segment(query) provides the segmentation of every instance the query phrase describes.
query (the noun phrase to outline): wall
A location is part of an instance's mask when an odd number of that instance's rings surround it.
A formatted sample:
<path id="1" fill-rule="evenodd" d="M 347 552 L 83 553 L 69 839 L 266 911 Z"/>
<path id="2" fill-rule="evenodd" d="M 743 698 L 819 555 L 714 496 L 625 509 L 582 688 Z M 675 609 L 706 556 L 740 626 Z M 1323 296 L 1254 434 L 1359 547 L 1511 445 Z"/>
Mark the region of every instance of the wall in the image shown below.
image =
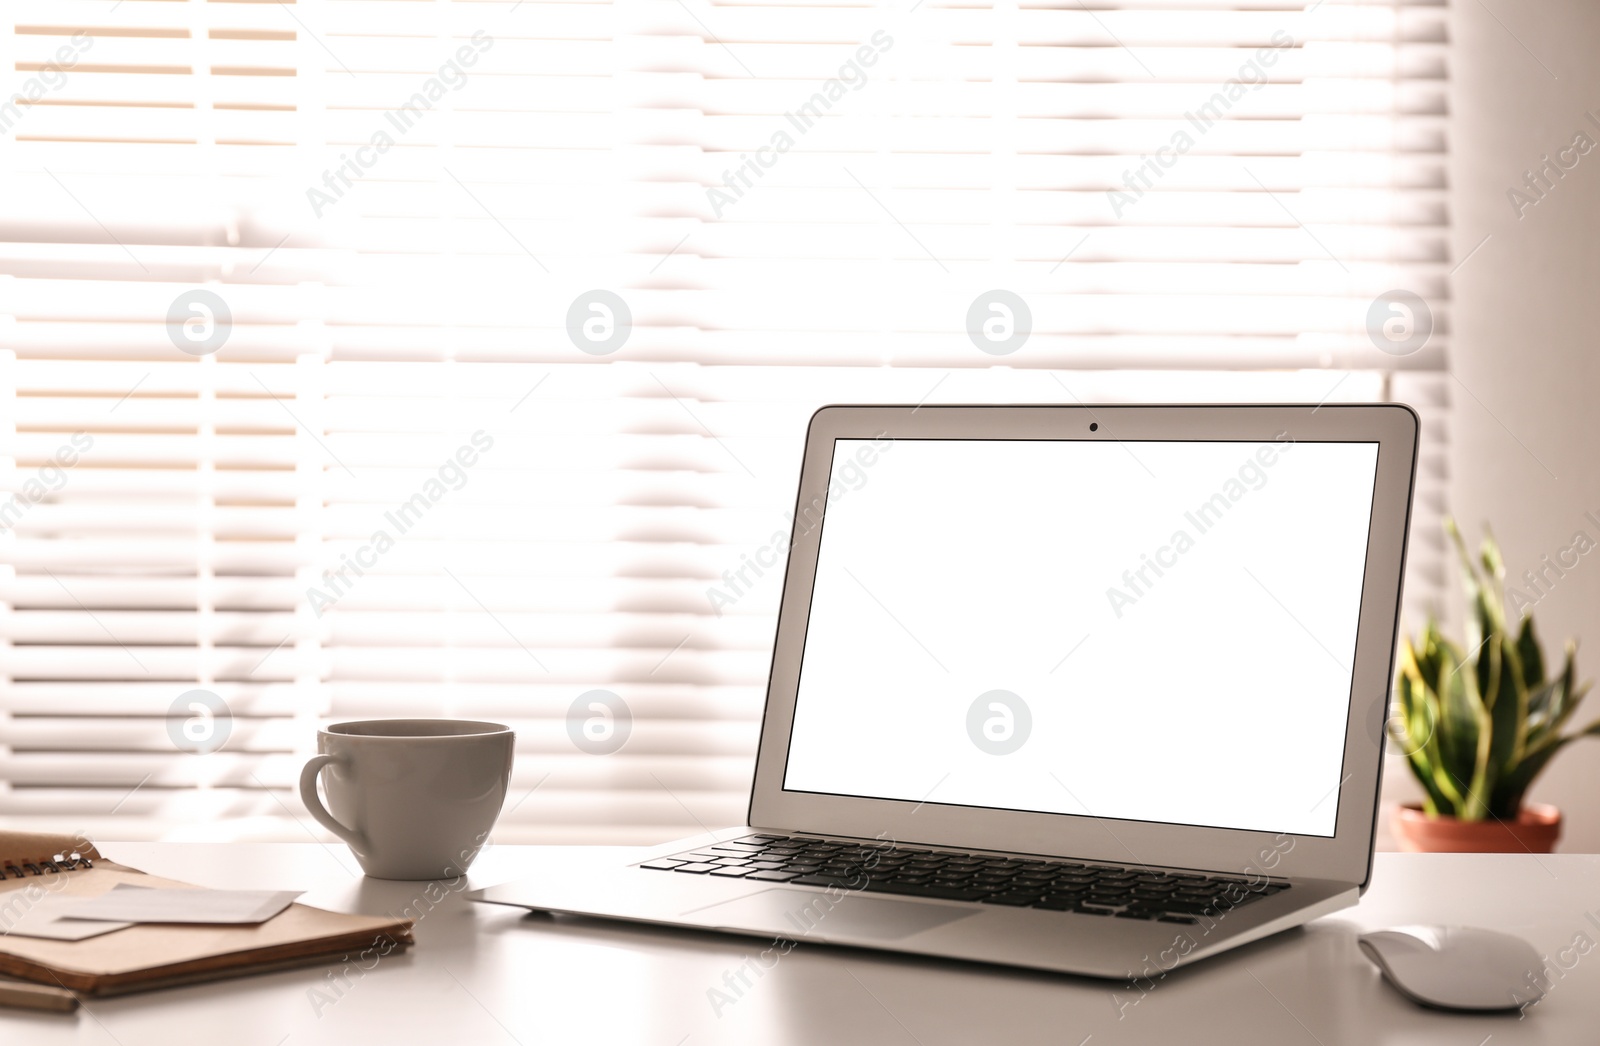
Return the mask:
<path id="1" fill-rule="evenodd" d="M 1600 122 L 1600 6 L 1589 0 L 1485 0 L 1456 0 L 1452 17 L 1451 194 L 1457 263 L 1486 236 L 1490 237 L 1453 275 L 1451 314 L 1451 509 L 1472 536 L 1486 520 L 1500 539 L 1512 579 L 1568 546 L 1579 528 L 1600 542 L 1600 526 L 1583 518 L 1590 511 L 1600 520 L 1600 280 L 1600 126 L 1585 117 L 1590 110 Z M 1553 584 L 1534 610 L 1548 652 L 1556 651 L 1566 636 L 1580 637 L 1579 668 L 1587 679 L 1600 678 L 1600 549 Z M 1531 798 L 1558 804 L 1569 818 L 1562 850 L 1600 852 L 1600 737 L 1569 745 L 1535 787 Z M 1523 189 L 1524 173 L 1571 145 L 1578 132 L 1586 132 L 1596 148 L 1559 179 L 1540 201 L 1515 207 L 1507 189 Z M 1390 763 L 1391 799 L 1414 790 L 1401 765 Z M 1600 717 L 1600 693 L 1593 693 L 1575 719 L 1579 724 Z"/>

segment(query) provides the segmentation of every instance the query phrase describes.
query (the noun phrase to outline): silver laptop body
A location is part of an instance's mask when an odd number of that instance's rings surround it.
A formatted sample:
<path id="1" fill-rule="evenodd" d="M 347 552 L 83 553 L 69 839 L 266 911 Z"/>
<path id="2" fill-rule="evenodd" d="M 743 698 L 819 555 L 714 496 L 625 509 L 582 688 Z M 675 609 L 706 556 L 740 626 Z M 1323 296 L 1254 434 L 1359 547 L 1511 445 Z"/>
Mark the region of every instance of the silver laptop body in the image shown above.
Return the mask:
<path id="1" fill-rule="evenodd" d="M 780 949 L 818 942 L 1123 979 L 1174 968 L 1354 904 L 1369 879 L 1416 457 L 1418 419 L 1403 405 L 839 406 L 820 409 L 809 425 L 747 824 L 667 844 L 596 874 L 593 852 L 553 857 L 539 877 L 477 891 L 472 899 L 553 912 L 749 935 Z"/>

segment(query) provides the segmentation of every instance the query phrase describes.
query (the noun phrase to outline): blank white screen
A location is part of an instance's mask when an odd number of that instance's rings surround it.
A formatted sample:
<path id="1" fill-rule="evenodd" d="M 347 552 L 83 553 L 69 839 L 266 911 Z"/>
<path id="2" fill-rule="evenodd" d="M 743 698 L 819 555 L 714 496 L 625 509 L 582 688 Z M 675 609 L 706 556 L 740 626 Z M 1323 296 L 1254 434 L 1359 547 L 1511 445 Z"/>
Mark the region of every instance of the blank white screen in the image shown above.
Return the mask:
<path id="1" fill-rule="evenodd" d="M 836 441 L 784 785 L 788 790 L 1324 836 L 1333 835 L 1377 456 L 1376 443 L 1145 442 L 1021 440 Z M 979 697 L 1002 690 L 1001 710 Z"/>

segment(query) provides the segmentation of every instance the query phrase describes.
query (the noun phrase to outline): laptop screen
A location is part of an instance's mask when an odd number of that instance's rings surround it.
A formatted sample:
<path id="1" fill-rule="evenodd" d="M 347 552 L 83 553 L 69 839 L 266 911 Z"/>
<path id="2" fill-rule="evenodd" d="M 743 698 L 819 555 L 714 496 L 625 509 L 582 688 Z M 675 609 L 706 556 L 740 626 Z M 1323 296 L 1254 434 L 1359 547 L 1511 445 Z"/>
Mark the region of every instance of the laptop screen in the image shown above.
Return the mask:
<path id="1" fill-rule="evenodd" d="M 1376 442 L 1293 442 L 921 439 L 836 441 L 825 513 L 801 512 L 796 528 L 822 527 L 784 782 L 793 791 L 1331 837 L 1334 833 L 1378 451 Z"/>

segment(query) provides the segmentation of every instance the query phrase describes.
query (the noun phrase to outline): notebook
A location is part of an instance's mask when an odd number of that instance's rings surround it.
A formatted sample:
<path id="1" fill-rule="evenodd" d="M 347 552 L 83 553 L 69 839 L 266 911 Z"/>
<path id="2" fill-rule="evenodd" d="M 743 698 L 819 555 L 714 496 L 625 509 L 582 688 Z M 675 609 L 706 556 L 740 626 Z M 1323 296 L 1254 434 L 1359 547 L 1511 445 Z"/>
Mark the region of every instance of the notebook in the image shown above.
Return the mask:
<path id="1" fill-rule="evenodd" d="M 32 906 L 58 898 L 93 898 L 121 884 L 165 890 L 196 889 L 193 885 L 155 877 L 103 859 L 93 844 L 81 837 L 0 831 L 0 975 L 59 986 L 92 996 L 114 995 L 314 964 L 369 950 L 378 955 L 388 955 L 412 944 L 411 921 L 334 913 L 295 903 L 271 919 L 257 925 L 135 925 L 90 939 L 71 941 L 22 937 L 4 932 Z"/>

